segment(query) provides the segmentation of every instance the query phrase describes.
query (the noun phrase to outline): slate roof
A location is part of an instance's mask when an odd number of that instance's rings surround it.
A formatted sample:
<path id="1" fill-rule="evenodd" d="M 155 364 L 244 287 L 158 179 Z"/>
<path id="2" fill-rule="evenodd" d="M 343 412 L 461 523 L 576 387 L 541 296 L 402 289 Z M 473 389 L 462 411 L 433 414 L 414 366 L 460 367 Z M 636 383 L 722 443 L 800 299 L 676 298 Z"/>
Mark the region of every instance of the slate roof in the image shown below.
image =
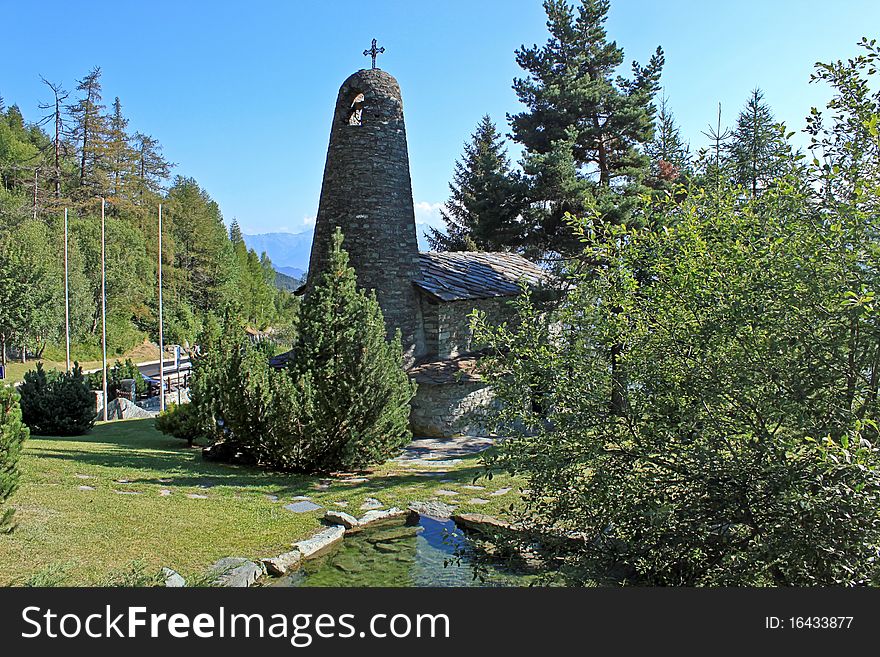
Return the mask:
<path id="1" fill-rule="evenodd" d="M 548 277 L 547 273 L 532 262 L 517 254 L 498 252 L 423 252 L 419 254 L 420 260 L 420 276 L 414 283 L 420 289 L 441 301 L 448 301 L 513 296 L 520 294 L 520 280 L 531 286 L 537 286 L 546 281 Z"/>

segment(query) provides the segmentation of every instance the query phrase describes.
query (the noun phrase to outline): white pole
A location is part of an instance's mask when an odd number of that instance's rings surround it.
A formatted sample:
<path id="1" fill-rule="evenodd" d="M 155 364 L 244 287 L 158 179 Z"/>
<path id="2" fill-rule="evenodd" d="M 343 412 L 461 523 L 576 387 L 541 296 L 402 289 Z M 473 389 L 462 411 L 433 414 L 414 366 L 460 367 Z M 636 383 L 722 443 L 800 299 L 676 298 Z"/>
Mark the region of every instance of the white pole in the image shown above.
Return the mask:
<path id="1" fill-rule="evenodd" d="M 103 395 L 103 420 L 108 421 L 108 412 L 107 361 L 106 338 L 106 278 L 105 263 L 106 259 L 105 254 L 105 200 L 102 196 L 101 201 L 101 288 L 102 300 L 101 304 L 102 310 L 102 349 L 103 353 L 102 358 L 103 383 L 102 387 Z"/>
<path id="2" fill-rule="evenodd" d="M 159 337 L 160 361 L 159 365 L 160 383 L 160 411 L 165 411 L 164 378 L 164 349 L 163 326 L 162 274 L 162 205 L 160 202 L 158 210 L 158 315 Z"/>
<path id="3" fill-rule="evenodd" d="M 64 208 L 64 278 L 65 300 L 65 327 L 66 349 L 66 367 L 68 373 L 71 369 L 70 350 L 69 304 L 69 287 L 68 264 L 68 209 Z"/>

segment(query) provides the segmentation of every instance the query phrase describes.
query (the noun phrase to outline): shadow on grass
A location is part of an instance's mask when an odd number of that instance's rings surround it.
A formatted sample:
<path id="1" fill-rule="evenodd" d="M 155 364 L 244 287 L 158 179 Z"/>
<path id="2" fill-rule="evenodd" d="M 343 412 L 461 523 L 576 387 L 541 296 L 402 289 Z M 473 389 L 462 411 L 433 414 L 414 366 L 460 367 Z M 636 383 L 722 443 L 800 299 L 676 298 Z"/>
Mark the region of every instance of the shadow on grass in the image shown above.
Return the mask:
<path id="1" fill-rule="evenodd" d="M 152 418 L 103 424 L 97 426 L 86 436 L 62 437 L 34 436 L 29 443 L 29 449 L 40 458 L 61 460 L 77 464 L 122 470 L 151 471 L 150 477 L 131 477 L 128 483 L 160 485 L 166 487 L 211 487 L 259 488 L 265 493 L 280 497 L 317 494 L 312 485 L 322 478 L 335 482 L 332 494 L 350 493 L 377 497 L 390 487 L 423 486 L 437 484 L 440 479 L 450 479 L 452 484 L 476 481 L 485 472 L 476 453 L 461 456 L 457 460 L 468 463 L 466 467 L 455 465 L 437 475 L 420 475 L 406 472 L 409 468 L 405 466 L 388 475 L 378 476 L 373 473 L 368 481 L 357 484 L 345 484 L 343 479 L 330 477 L 271 471 L 256 467 L 204 461 L 200 449 L 188 449 L 183 441 L 168 437 L 154 429 Z M 91 443 L 95 449 L 83 448 Z"/>

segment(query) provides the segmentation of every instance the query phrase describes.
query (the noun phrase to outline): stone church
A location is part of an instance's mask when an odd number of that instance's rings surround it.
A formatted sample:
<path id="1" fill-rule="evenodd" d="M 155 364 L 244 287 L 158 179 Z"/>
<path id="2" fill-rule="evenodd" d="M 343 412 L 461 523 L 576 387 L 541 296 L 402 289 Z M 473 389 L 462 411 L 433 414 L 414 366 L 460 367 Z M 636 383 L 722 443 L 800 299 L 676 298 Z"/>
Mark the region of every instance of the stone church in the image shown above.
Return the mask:
<path id="1" fill-rule="evenodd" d="M 544 281 L 544 271 L 519 255 L 508 253 L 459 252 L 418 252 L 408 153 L 401 92 L 395 77 L 375 67 L 358 71 L 343 82 L 336 101 L 311 252 L 306 292 L 324 266 L 333 232 L 338 225 L 344 234 L 344 245 L 361 287 L 375 290 L 390 335 L 400 328 L 406 368 L 419 387 L 412 405 L 411 422 L 414 435 L 444 437 L 476 429 L 461 424 L 465 413 L 492 400 L 489 388 L 473 373 L 480 345 L 474 343 L 468 316 L 476 309 L 484 310 L 493 321 L 502 321 L 513 313 L 506 302 L 520 293 L 520 281 L 535 287 Z"/>

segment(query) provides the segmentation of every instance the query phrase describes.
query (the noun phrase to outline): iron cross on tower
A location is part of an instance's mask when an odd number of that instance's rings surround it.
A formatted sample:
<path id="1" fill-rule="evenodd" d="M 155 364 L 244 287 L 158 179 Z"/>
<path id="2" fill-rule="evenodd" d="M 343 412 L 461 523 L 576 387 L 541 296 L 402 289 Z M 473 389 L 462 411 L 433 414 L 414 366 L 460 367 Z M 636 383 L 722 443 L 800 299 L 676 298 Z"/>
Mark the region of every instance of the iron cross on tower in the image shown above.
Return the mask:
<path id="1" fill-rule="evenodd" d="M 377 55 L 386 52 L 384 47 L 377 48 L 377 41 L 374 37 L 372 40 L 371 48 L 363 52 L 364 56 L 370 55 L 372 62 L 372 69 L 376 69 L 376 59 Z"/>

